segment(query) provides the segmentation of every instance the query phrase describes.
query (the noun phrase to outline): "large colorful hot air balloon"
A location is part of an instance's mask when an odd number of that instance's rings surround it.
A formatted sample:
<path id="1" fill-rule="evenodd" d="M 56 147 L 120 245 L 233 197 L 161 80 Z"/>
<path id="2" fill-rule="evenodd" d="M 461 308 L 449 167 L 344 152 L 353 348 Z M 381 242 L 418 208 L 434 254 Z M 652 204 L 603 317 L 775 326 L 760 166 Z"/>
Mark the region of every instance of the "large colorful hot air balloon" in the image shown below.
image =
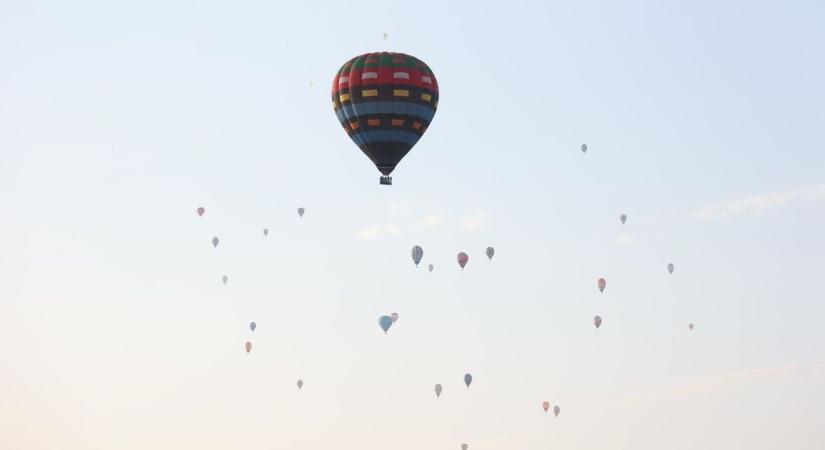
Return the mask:
<path id="1" fill-rule="evenodd" d="M 419 245 L 415 245 L 412 249 L 411 254 L 412 259 L 416 266 L 417 267 L 421 260 L 423 256 L 423 249 Z"/>
<path id="2" fill-rule="evenodd" d="M 354 142 L 372 161 L 383 175 L 380 179 L 380 184 L 391 185 L 392 181 L 390 175 L 401 160 L 417 142 L 427 129 L 434 116 L 439 100 L 438 84 L 431 70 L 425 63 L 412 56 L 401 53 L 380 52 L 363 54 L 346 62 L 334 77 L 332 88 L 332 98 L 334 109 L 340 123 Z"/>

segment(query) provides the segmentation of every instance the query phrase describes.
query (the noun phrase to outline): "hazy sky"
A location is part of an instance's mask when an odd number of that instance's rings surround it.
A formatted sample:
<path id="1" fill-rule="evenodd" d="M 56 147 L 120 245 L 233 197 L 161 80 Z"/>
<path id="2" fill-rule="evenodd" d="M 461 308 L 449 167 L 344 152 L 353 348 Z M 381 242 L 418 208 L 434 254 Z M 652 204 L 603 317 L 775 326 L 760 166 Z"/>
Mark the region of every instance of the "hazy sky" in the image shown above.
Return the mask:
<path id="1" fill-rule="evenodd" d="M 825 238 L 825 5 L 816 1 L 453 2 L 424 0 L 416 2 L 133 2 L 1 2 L 0 13 L 0 448 L 17 450 L 458 449 L 466 441 L 472 449 L 757 450 L 825 448 L 825 349 L 823 277 Z M 426 134 L 394 173 L 394 186 L 379 186 L 379 173 L 338 126 L 328 89 L 339 66 L 358 53 L 381 50 L 406 52 L 423 59 L 435 71 L 441 91 L 438 113 Z M 376 320 L 393 311 L 401 317 L 385 337 Z M 409 249 L 417 243 L 425 249 L 422 267 L 414 268 Z M 540 410 L 544 400 L 562 408 L 558 420 Z M 463 249 L 471 258 L 461 273 L 454 257 Z M 498 251 L 491 263 L 482 254 L 489 244 Z M 465 371 L 475 376 L 470 390 L 461 382 Z M 596 278 L 607 278 L 607 290 L 599 295 Z M 599 330 L 591 324 L 596 313 L 605 320 Z M 441 398 L 434 397 L 434 383 L 445 385 Z"/>

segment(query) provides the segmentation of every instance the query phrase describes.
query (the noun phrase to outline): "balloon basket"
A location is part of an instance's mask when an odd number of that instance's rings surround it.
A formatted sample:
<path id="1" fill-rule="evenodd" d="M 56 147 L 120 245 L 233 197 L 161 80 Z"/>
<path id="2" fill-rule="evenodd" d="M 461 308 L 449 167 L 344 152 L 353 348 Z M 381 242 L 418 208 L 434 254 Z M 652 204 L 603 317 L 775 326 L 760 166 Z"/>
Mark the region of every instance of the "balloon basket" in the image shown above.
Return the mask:
<path id="1" fill-rule="evenodd" d="M 380 184 L 383 185 L 392 185 L 392 177 L 388 176 L 383 176 L 381 177 L 380 178 Z"/>

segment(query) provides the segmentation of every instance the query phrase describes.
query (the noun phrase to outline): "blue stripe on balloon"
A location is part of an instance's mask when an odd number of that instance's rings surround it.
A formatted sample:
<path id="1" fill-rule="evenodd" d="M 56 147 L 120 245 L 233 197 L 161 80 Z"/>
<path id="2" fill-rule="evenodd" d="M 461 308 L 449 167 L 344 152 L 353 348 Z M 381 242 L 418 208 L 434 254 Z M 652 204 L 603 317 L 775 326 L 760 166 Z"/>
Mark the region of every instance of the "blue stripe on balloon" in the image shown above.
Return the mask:
<path id="1" fill-rule="evenodd" d="M 419 140 L 420 136 L 416 133 L 406 131 L 394 130 L 374 130 L 372 131 L 365 131 L 352 135 L 353 140 L 360 145 L 379 141 L 398 142 L 402 142 L 411 146 L 415 144 Z"/>
<path id="2" fill-rule="evenodd" d="M 376 114 L 403 114 L 418 117 L 429 123 L 434 116 L 435 110 L 427 106 L 409 102 L 385 102 L 361 102 L 353 104 L 344 105 L 335 111 L 339 121 L 343 122 L 346 119 L 351 119 L 360 116 Z"/>

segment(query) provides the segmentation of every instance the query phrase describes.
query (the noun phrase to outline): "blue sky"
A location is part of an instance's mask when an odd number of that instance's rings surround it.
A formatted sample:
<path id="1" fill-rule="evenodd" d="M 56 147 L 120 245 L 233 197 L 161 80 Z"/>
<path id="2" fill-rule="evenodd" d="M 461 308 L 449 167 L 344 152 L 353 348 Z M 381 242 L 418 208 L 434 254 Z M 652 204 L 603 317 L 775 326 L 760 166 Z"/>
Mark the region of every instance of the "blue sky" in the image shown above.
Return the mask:
<path id="1" fill-rule="evenodd" d="M 0 436 L 12 449 L 218 449 L 241 448 L 432 449 L 565 448 L 592 449 L 824 448 L 825 355 L 820 286 L 825 222 L 825 30 L 825 6 L 816 2 L 419 2 L 415 3 L 146 2 L 126 5 L 107 2 L 8 2 L 0 4 L 0 336 Z M 424 137 L 395 171 L 393 187 L 378 186 L 379 173 L 336 124 L 328 88 L 341 63 L 366 51 L 401 51 L 417 56 L 433 68 L 441 89 L 438 113 Z M 384 337 L 376 319 L 395 311 L 401 318 Z M 423 267 L 414 268 L 409 251 L 416 243 L 424 247 Z M 540 410 L 545 399 L 563 410 L 557 420 Z M 459 250 L 471 256 L 465 272 L 454 261 Z M 600 296 L 594 282 L 605 276 L 608 287 Z M 482 255 L 489 244 L 497 249 L 491 263 Z M 475 377 L 470 390 L 461 383 L 466 371 Z M 433 384 L 444 384 L 442 398 L 435 399 Z M 599 330 L 591 325 L 596 313 L 605 320 Z"/>

